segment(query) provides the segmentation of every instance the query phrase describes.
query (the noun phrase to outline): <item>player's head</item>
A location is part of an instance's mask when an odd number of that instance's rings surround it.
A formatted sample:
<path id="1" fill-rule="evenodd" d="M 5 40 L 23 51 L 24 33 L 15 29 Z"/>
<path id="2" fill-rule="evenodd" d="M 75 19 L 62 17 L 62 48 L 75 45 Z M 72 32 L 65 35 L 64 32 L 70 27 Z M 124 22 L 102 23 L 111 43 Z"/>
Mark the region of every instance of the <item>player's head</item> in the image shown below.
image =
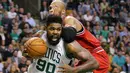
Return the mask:
<path id="1" fill-rule="evenodd" d="M 62 29 L 62 25 L 63 27 L 62 22 L 62 18 L 60 16 L 54 15 L 49 15 L 47 19 L 47 36 L 48 42 L 52 45 L 57 45 L 58 44 L 61 37 Z"/>
<path id="2" fill-rule="evenodd" d="M 50 5 L 49 13 L 52 14 L 59 15 L 60 16 L 65 14 L 65 8 L 66 10 L 65 3 L 61 0 L 54 0 Z"/>

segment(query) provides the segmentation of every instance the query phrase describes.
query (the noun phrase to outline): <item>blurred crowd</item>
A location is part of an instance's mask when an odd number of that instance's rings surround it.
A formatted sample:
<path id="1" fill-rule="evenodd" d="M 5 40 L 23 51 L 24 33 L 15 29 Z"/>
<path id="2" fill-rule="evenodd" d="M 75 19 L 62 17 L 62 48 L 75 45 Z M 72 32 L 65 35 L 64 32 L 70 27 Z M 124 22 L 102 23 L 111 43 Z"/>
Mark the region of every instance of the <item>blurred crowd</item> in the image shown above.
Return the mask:
<path id="1" fill-rule="evenodd" d="M 33 34 L 40 30 L 43 30 L 44 28 L 44 26 L 37 24 L 34 18 L 35 17 L 32 17 L 30 12 L 25 12 L 24 8 L 20 7 L 12 0 L 1 0 L 0 5 L 0 73 L 27 73 L 27 69 L 30 64 L 32 63 L 32 59 L 25 54 L 22 53 L 24 48 L 23 45 L 24 41 L 29 38 L 33 36 Z"/>
<path id="2" fill-rule="evenodd" d="M 106 51 L 108 54 L 110 59 L 109 59 L 111 64 L 109 69 L 109 73 L 119 73 L 123 72 L 126 73 L 130 73 L 130 0 L 77 0 L 64 0 L 66 4 L 67 9 L 66 14 L 67 12 L 67 15 L 73 16 L 83 23 L 83 24 L 87 30 L 88 29 L 96 38 L 100 40 L 102 46 Z M 24 8 L 19 7 L 13 0 L 1 0 L 0 5 L 0 73 L 26 73 L 27 71 L 28 66 L 32 63 L 32 59 L 25 54 L 22 53 L 24 48 L 23 45 L 24 41 L 29 38 L 33 36 L 33 34 L 40 30 L 45 30 L 44 25 L 43 25 L 36 23 L 34 17 L 30 15 L 32 14 L 30 12 L 26 12 L 25 13 Z M 49 9 L 49 5 L 51 2 L 51 0 L 42 0 L 41 7 L 41 8 L 39 12 L 39 19 L 37 19 L 41 22 L 44 22 L 49 13 L 48 14 Z"/>

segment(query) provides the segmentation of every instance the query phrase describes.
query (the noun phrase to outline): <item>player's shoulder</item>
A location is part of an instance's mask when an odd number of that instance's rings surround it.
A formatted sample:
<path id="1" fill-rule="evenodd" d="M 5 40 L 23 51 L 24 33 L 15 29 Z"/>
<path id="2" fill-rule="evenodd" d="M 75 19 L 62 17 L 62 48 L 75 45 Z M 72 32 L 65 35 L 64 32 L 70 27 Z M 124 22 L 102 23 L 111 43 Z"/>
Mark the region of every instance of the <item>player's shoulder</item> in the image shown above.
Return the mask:
<path id="1" fill-rule="evenodd" d="M 66 16 L 64 20 L 65 23 L 70 22 L 74 22 L 78 24 L 82 24 L 79 20 L 72 16 Z"/>
<path id="2" fill-rule="evenodd" d="M 75 17 L 72 16 L 66 16 L 66 19 L 73 18 Z"/>
<path id="3" fill-rule="evenodd" d="M 74 20 L 76 19 L 72 16 L 66 16 L 64 20 L 66 21 L 67 19 L 67 21 L 70 20 Z"/>

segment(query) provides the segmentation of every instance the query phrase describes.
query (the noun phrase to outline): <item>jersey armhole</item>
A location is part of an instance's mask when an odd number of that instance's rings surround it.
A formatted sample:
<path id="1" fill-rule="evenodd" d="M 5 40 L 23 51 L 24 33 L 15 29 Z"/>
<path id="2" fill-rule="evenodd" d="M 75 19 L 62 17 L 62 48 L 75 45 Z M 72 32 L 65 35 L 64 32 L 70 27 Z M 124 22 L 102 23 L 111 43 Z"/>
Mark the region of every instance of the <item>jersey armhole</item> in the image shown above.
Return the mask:
<path id="1" fill-rule="evenodd" d="M 85 30 L 84 26 L 82 25 L 81 24 L 82 28 L 82 29 L 77 32 L 77 36 L 84 34 Z"/>

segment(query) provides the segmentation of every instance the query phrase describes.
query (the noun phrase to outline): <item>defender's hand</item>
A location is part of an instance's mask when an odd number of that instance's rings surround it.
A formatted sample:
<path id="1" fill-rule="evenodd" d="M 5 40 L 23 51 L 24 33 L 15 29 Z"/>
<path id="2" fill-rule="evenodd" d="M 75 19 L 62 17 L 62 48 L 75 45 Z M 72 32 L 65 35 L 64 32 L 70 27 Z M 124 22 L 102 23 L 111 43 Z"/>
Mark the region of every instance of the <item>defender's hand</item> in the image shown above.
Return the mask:
<path id="1" fill-rule="evenodd" d="M 56 72 L 60 73 L 58 72 L 65 73 L 77 73 L 75 72 L 74 72 L 74 68 L 66 64 L 62 64 L 64 65 L 62 66 L 57 67 L 61 69 Z"/>

